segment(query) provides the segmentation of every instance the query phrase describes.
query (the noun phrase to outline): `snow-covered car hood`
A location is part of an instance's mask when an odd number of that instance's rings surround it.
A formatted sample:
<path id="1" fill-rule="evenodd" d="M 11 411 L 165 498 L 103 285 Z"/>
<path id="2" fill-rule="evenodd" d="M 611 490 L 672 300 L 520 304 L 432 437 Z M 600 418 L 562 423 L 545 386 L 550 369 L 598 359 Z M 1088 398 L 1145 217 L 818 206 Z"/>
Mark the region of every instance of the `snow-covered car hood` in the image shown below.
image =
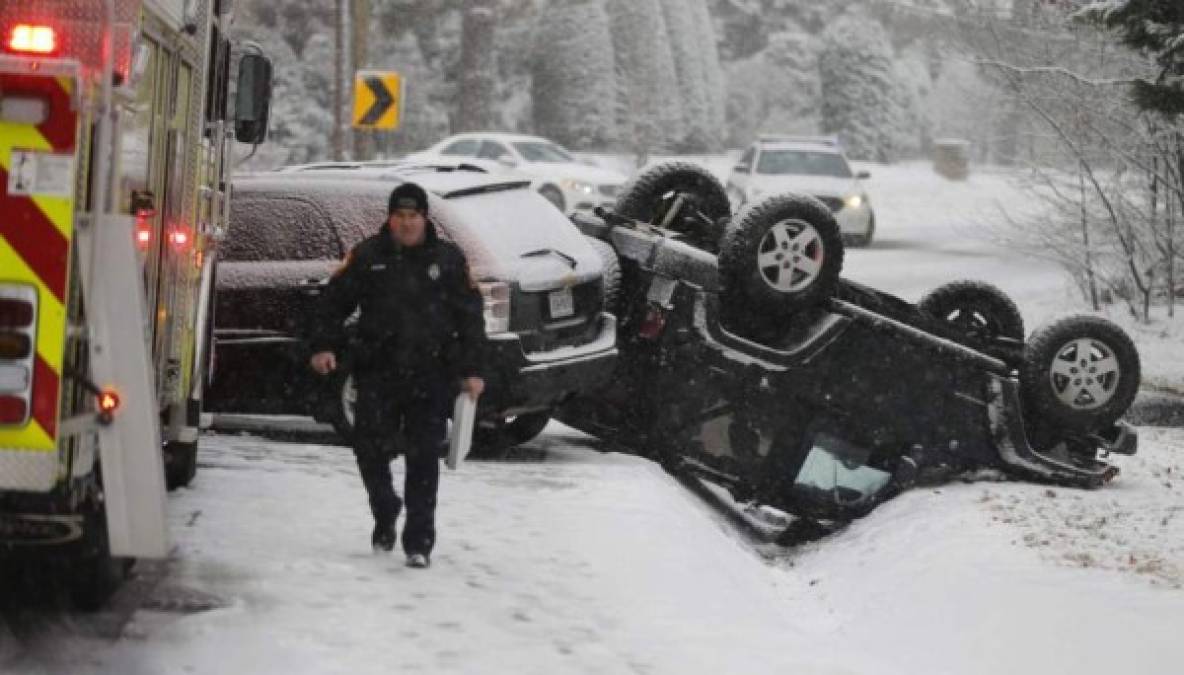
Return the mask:
<path id="1" fill-rule="evenodd" d="M 599 279 L 603 272 L 600 258 L 578 229 L 547 201 L 531 189 L 515 189 L 489 193 L 452 197 L 433 209 L 433 215 L 469 256 L 475 278 L 515 282 L 525 291 L 541 291 Z"/>
<path id="2" fill-rule="evenodd" d="M 790 192 L 821 196 L 843 197 L 855 194 L 860 194 L 864 191 L 860 181 L 854 178 L 843 178 L 827 176 L 792 175 L 765 175 L 755 174 L 749 181 L 750 189 L 759 189 L 763 195 L 776 194 Z"/>

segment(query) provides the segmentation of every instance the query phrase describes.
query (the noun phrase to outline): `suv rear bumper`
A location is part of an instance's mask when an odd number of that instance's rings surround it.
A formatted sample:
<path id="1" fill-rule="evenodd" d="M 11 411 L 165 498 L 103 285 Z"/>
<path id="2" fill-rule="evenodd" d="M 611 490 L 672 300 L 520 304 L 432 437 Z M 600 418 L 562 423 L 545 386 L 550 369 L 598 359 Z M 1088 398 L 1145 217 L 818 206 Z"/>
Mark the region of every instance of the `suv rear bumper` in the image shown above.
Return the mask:
<path id="1" fill-rule="evenodd" d="M 616 343 L 616 319 L 611 314 L 603 313 L 597 318 L 598 328 L 596 337 L 586 344 L 537 352 L 526 352 L 518 335 L 512 333 L 489 335 L 486 373 L 487 387 L 482 406 L 487 412 L 509 416 L 552 407 L 576 392 L 592 390 L 607 383 L 611 376 L 618 354 Z"/>

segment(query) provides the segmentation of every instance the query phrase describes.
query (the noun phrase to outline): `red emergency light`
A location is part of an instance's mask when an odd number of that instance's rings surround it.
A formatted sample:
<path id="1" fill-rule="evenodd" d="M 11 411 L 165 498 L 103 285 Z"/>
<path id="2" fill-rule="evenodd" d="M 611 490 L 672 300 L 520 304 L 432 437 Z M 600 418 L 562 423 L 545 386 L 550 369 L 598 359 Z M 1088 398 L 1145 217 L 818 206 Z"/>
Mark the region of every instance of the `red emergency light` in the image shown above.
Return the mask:
<path id="1" fill-rule="evenodd" d="M 11 29 L 7 46 L 9 50 L 16 53 L 46 55 L 54 54 L 58 48 L 57 32 L 51 27 L 44 25 L 18 24 Z"/>
<path id="2" fill-rule="evenodd" d="M 169 239 L 175 248 L 182 249 L 188 245 L 189 241 L 189 236 L 187 232 L 179 230 L 174 230 L 170 235 Z"/>
<path id="3" fill-rule="evenodd" d="M 112 414 L 120 406 L 120 400 L 117 394 L 111 390 L 102 391 L 98 396 L 98 406 L 101 413 L 108 414 Z"/>

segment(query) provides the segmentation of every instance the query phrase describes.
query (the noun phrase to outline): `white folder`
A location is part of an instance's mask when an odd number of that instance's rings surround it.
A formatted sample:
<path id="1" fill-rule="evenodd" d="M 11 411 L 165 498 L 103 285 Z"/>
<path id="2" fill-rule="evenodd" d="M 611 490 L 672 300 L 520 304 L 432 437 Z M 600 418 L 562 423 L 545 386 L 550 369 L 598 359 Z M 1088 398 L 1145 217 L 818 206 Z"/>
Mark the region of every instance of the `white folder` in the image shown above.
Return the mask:
<path id="1" fill-rule="evenodd" d="M 467 455 L 471 447 L 472 437 L 476 414 L 476 400 L 466 392 L 461 391 L 457 397 L 454 404 L 448 454 L 445 463 L 449 469 L 455 470 Z"/>

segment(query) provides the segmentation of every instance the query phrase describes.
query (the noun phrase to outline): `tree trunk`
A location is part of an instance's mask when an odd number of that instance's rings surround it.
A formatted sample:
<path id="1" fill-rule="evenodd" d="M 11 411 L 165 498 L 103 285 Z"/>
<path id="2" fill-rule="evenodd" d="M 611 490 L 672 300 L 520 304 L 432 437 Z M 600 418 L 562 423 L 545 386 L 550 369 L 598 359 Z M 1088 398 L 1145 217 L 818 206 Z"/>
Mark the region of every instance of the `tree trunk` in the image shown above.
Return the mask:
<path id="1" fill-rule="evenodd" d="M 1096 311 L 1100 309 L 1096 280 L 1094 274 L 1088 226 L 1088 213 L 1084 170 L 1080 176 L 1081 223 L 1083 243 L 1085 254 L 1085 267 L 1088 287 L 1092 308 Z"/>
<path id="2" fill-rule="evenodd" d="M 334 26 L 335 30 L 335 46 L 333 88 L 333 114 L 332 151 L 334 161 L 342 161 L 344 157 L 343 100 L 345 84 L 345 17 L 345 0 L 335 0 Z"/>
<path id="3" fill-rule="evenodd" d="M 368 54 L 368 36 L 371 13 L 370 0 L 350 0 L 351 8 L 351 30 L 352 36 L 351 53 L 354 70 L 350 79 L 356 82 L 356 72 L 365 68 L 369 65 Z M 357 160 L 371 159 L 372 154 L 372 139 L 368 131 L 355 129 L 353 133 L 353 158 Z M 354 94 L 355 100 L 357 95 L 355 90 Z"/>
<path id="4" fill-rule="evenodd" d="M 496 18 L 492 0 L 469 0 L 463 14 L 462 27 L 459 102 L 457 117 L 454 132 L 485 130 L 497 127 L 494 109 L 497 79 L 495 34 Z"/>

